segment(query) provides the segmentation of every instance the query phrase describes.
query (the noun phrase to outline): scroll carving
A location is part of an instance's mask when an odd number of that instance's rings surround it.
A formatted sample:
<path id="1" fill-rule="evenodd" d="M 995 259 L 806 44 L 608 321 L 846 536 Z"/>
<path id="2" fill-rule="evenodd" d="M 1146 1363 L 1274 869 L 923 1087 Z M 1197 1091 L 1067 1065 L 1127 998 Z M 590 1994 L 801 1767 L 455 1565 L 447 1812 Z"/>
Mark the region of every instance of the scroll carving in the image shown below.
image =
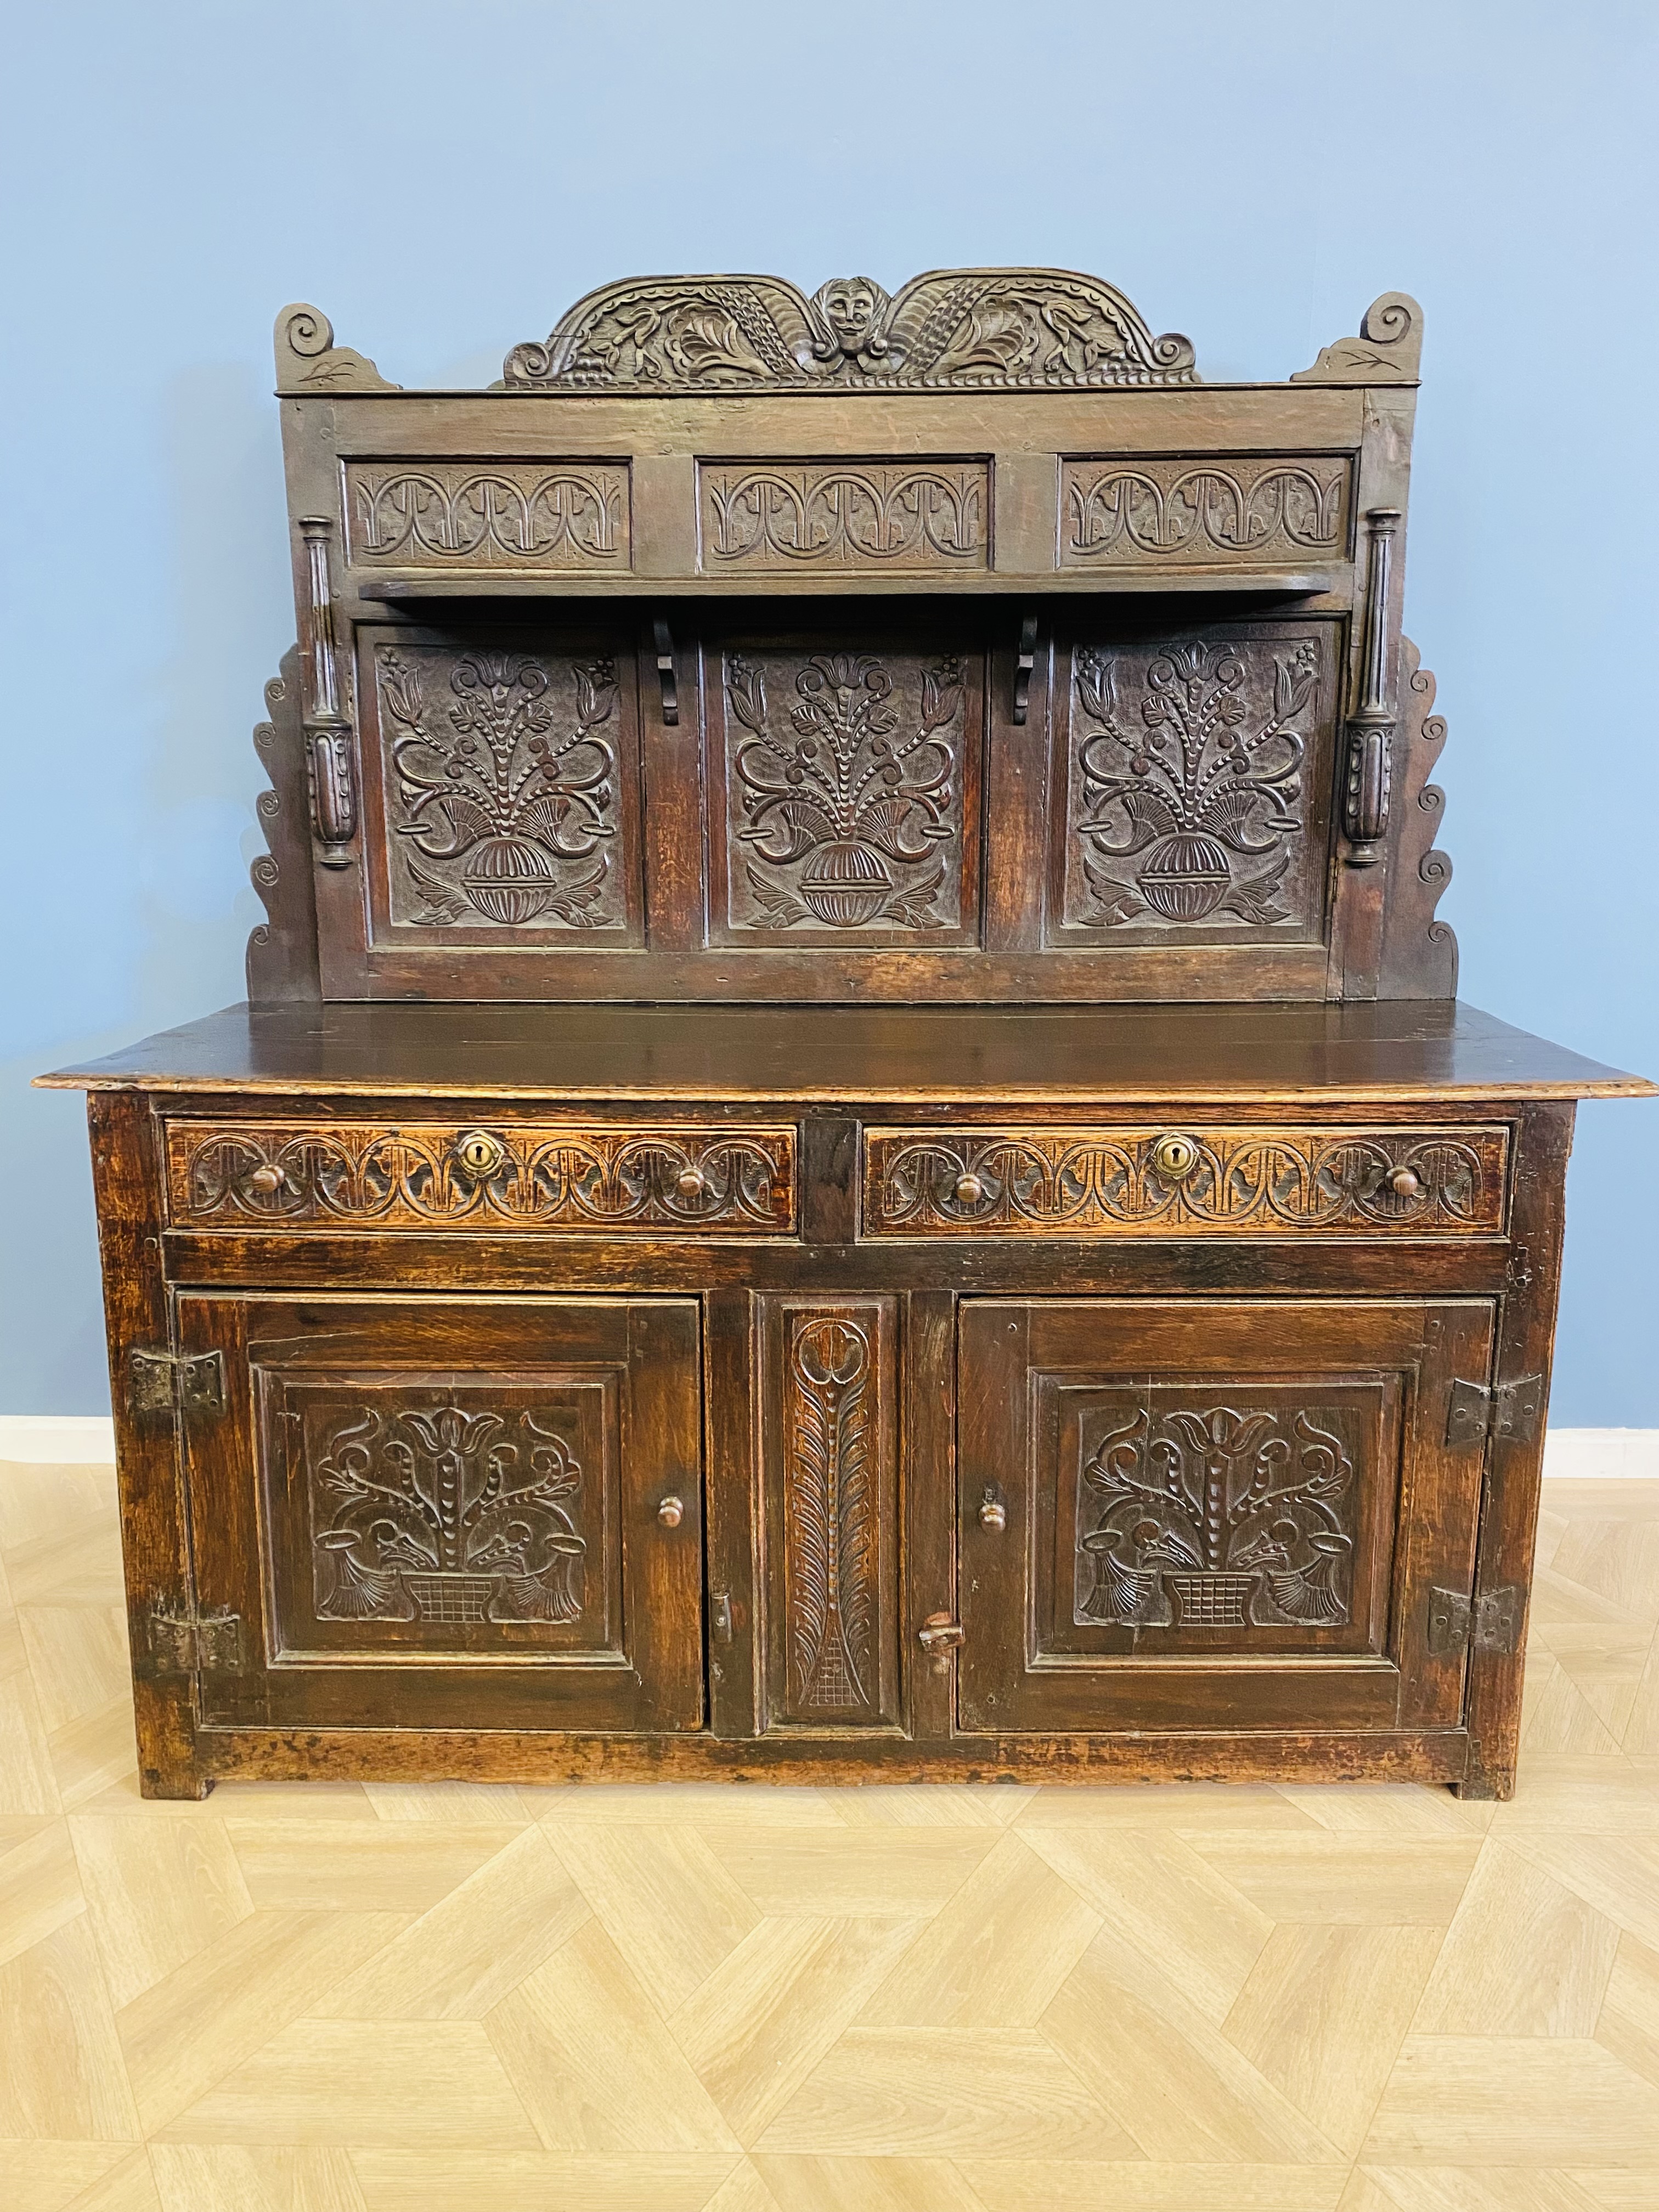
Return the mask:
<path id="1" fill-rule="evenodd" d="M 962 919 L 963 669 L 959 660 L 850 653 L 798 657 L 761 653 L 726 661 L 728 874 L 734 927 L 781 932 L 794 927 L 915 932 L 955 928 Z"/>
<path id="2" fill-rule="evenodd" d="M 1127 1234 L 1268 1236 L 1310 1231 L 1369 1235 L 1498 1234 L 1503 1226 L 1508 1134 L 1502 1129 L 1261 1130 L 1209 1127 L 1188 1133 L 1194 1164 L 1179 1176 L 1160 1170 L 1157 1150 L 1166 1133 L 1129 1128 L 988 1130 L 969 1132 L 872 1131 L 865 1141 L 864 1230 L 866 1236 L 1002 1235 L 1071 1237 Z"/>
<path id="3" fill-rule="evenodd" d="M 788 1233 L 796 1222 L 793 1128 L 641 1129 L 516 1124 L 490 1137 L 483 1174 L 470 1170 L 462 1156 L 467 1130 L 455 1125 L 398 1129 L 172 1122 L 166 1136 L 171 1217 L 179 1223 L 241 1226 L 514 1229 Z"/>
<path id="4" fill-rule="evenodd" d="M 856 1321 L 838 1316 L 796 1316 L 791 1324 L 785 1376 L 783 1464 L 788 1680 L 791 1705 L 800 1713 L 868 1707 L 876 1697 L 874 1635 L 878 1559 L 875 1370 L 871 1340 Z"/>
<path id="5" fill-rule="evenodd" d="M 270 720 L 256 726 L 252 740 L 271 787 L 258 795 L 257 811 L 268 849 L 252 862 L 250 878 L 265 908 L 267 919 L 252 930 L 246 962 L 249 1001 L 254 1005 L 316 1001 L 320 997 L 315 907 L 307 809 L 306 737 L 299 709 L 299 658 L 297 647 L 283 656 L 281 674 L 267 684 L 264 693 Z"/>
<path id="6" fill-rule="evenodd" d="M 1436 918 L 1436 907 L 1453 873 L 1450 856 L 1433 846 L 1445 800 L 1443 790 L 1427 779 L 1447 735 L 1445 720 L 1432 713 L 1436 678 L 1419 665 L 1419 652 L 1409 638 L 1401 639 L 1401 723 L 1399 803 L 1395 811 L 1397 846 L 1389 884 L 1386 933 L 1379 994 L 1389 998 L 1455 998 L 1458 960 L 1456 938 L 1449 924 Z"/>
<path id="7" fill-rule="evenodd" d="M 1217 463 L 1138 458 L 1134 462 L 1067 459 L 1061 464 L 1062 567 L 1153 568 L 1174 562 L 1243 565 L 1288 552 L 1339 557 L 1346 545 L 1351 470 L 1346 459 Z"/>
<path id="8" fill-rule="evenodd" d="M 300 302 L 284 307 L 277 315 L 274 337 L 278 393 L 389 392 L 402 389 L 383 379 L 373 362 L 350 349 L 335 347 L 332 326 L 321 311 Z"/>
<path id="9" fill-rule="evenodd" d="M 1376 385 L 1416 382 L 1419 375 L 1424 313 L 1416 301 L 1405 294 L 1388 294 L 1374 301 L 1363 318 L 1359 338 L 1343 338 L 1322 348 L 1313 368 L 1292 374 L 1291 383 Z"/>
<path id="10" fill-rule="evenodd" d="M 447 1402 L 427 1408 L 364 1405 L 319 1436 L 307 1455 L 312 1516 L 315 1609 L 319 1620 L 415 1621 L 450 1626 L 509 1622 L 573 1623 L 581 1617 L 586 1542 L 575 1519 L 583 1471 L 568 1443 L 552 1426 L 550 1409 L 502 1411 L 483 1405 L 463 1406 L 453 1393 Z"/>
<path id="11" fill-rule="evenodd" d="M 519 345 L 507 356 L 503 379 L 512 387 L 623 389 L 659 392 L 694 387 L 729 391 L 830 386 L 841 390 L 1033 389 L 1185 385 L 1197 381 L 1190 342 L 1178 336 L 1155 337 L 1129 301 L 1109 284 L 1071 271 L 990 268 L 930 272 L 912 279 L 894 296 L 867 277 L 830 280 L 810 300 L 786 280 L 760 276 L 696 276 L 621 280 L 586 296 L 559 322 L 545 343 Z"/>
<path id="12" fill-rule="evenodd" d="M 347 461 L 345 468 L 350 560 L 358 566 L 385 563 L 423 569 L 464 568 L 550 572 L 599 568 L 625 569 L 629 566 L 629 473 L 625 466 L 572 462 L 463 464 Z"/>
<path id="13" fill-rule="evenodd" d="M 1308 1407 L 1290 1416 L 1215 1405 L 1166 1406 L 1161 1395 L 1104 1437 L 1084 1461 L 1079 1474 L 1076 1623 L 1188 1630 L 1339 1626 L 1350 1618 L 1354 1466 L 1334 1409 Z"/>
<path id="14" fill-rule="evenodd" d="M 1176 929 L 1227 919 L 1256 927 L 1309 926 L 1312 888 L 1303 801 L 1304 758 L 1328 690 L 1328 642 L 1320 631 L 1297 640 L 1174 641 L 1148 656 L 1080 648 L 1075 655 L 1064 923 L 1111 929 L 1139 920 Z"/>
<path id="15" fill-rule="evenodd" d="M 752 572 L 783 574 L 802 568 L 938 570 L 988 565 L 989 471 L 983 461 L 920 466 L 874 464 L 745 465 L 700 470 L 702 544 L 706 558 L 714 566 L 741 566 Z"/>
<path id="16" fill-rule="evenodd" d="M 617 833 L 616 670 L 610 659 L 568 660 L 517 653 L 459 653 L 382 646 L 374 669 L 383 729 L 390 731 L 390 824 L 399 842 L 392 865 L 392 919 L 429 928 L 464 922 L 513 930 L 530 925 L 584 931 L 626 926 L 625 883 L 611 856 Z"/>

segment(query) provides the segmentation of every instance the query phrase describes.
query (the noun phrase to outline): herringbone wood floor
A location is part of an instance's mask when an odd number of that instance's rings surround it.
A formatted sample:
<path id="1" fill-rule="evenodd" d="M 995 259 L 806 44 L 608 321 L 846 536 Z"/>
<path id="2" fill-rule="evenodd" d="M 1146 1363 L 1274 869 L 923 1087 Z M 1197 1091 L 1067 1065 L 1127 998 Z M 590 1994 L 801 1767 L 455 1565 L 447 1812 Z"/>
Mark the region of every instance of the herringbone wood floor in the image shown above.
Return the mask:
<path id="1" fill-rule="evenodd" d="M 222 1786 L 204 1806 L 145 1805 L 134 1788 L 112 1482 L 106 1469 L 0 1468 L 0 2200 L 15 2212 L 1651 2212 L 1659 2193 L 1659 1483 L 1553 1486 L 1542 1539 L 1521 1795 L 1500 1808 L 1408 1788 L 1028 1790 Z"/>

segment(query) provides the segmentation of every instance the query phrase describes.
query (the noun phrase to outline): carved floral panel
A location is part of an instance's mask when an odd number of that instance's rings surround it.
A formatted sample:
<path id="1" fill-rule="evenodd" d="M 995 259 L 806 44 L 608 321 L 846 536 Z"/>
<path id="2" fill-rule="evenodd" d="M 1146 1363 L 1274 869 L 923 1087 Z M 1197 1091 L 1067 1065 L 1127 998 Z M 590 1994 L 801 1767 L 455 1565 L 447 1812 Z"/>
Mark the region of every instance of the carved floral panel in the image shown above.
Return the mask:
<path id="1" fill-rule="evenodd" d="M 763 933 L 782 942 L 804 935 L 896 944 L 971 936 L 977 921 L 980 663 L 975 658 L 906 653 L 779 651 L 767 647 L 723 655 L 719 710 L 725 761 L 716 778 L 714 916 L 743 939 Z"/>
<path id="2" fill-rule="evenodd" d="M 346 529 L 349 560 L 356 565 L 424 569 L 477 568 L 534 573 L 575 570 L 625 570 L 630 566 L 629 471 L 627 465 L 570 460 L 468 462 L 353 459 L 344 463 Z"/>
<path id="3" fill-rule="evenodd" d="M 1087 933 L 1094 941 L 1166 941 L 1197 933 L 1306 939 L 1322 933 L 1335 690 L 1331 629 L 1328 624 L 1253 633 L 1240 631 L 1073 649 L 1062 779 L 1065 797 L 1058 898 L 1060 930 Z"/>
<path id="4" fill-rule="evenodd" d="M 1163 1389 L 1102 1407 L 1083 1427 L 1077 1481 L 1073 1619 L 1075 1625 L 1175 1632 L 1179 1637 L 1249 1644 L 1251 1630 L 1337 1630 L 1352 1619 L 1354 1553 L 1360 1522 L 1355 1462 L 1361 1425 L 1342 1403 L 1295 1402 L 1297 1394 L 1275 1388 L 1266 1405 L 1196 1386 Z"/>
<path id="5" fill-rule="evenodd" d="M 700 530 L 704 568 L 782 574 L 811 568 L 880 572 L 952 572 L 989 565 L 989 467 L 984 461 L 938 461 L 899 465 L 860 462 L 703 464 L 699 468 Z"/>
<path id="6" fill-rule="evenodd" d="M 1189 1150 L 1177 1172 L 1159 1163 L 1168 1131 L 1133 1127 L 870 1131 L 866 1137 L 863 1224 L 866 1237 L 1273 1236 L 1302 1231 L 1414 1235 L 1499 1234 L 1504 1221 L 1508 1134 L 1503 1127 L 1273 1129 L 1204 1127 L 1175 1133 Z"/>
<path id="7" fill-rule="evenodd" d="M 380 1127 L 170 1121 L 166 1135 L 169 1204 L 173 1221 L 214 1226 L 489 1230 L 502 1227 L 568 1231 L 788 1234 L 796 1222 L 795 1131 L 792 1126 L 711 1127 L 515 1123 L 482 1132 L 455 1123 Z"/>
<path id="8" fill-rule="evenodd" d="M 377 645 L 373 659 L 390 923 L 426 929 L 461 929 L 508 939 L 528 933 L 594 934 L 627 930 L 635 864 L 625 795 L 631 788 L 616 665 L 611 658 L 399 644 Z"/>
<path id="9" fill-rule="evenodd" d="M 1061 464 L 1061 567 L 1156 568 L 1164 565 L 1237 567 L 1341 559 L 1348 548 L 1352 468 L 1346 458 L 1229 458 L 1197 463 L 1188 458 L 1138 457 L 1134 459 L 1066 459 Z"/>

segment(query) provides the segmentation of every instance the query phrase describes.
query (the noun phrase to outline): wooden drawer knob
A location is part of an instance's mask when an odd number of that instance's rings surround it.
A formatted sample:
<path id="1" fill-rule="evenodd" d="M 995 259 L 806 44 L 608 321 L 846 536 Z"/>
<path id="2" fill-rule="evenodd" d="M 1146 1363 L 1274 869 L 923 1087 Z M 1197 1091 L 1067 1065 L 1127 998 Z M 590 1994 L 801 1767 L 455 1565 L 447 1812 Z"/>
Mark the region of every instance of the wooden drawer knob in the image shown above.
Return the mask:
<path id="1" fill-rule="evenodd" d="M 952 1189 L 952 1197 L 956 1203 L 963 1206 L 972 1206 L 978 1204 L 985 1196 L 985 1186 L 981 1177 L 971 1171 L 964 1171 L 957 1178 Z"/>
<path id="2" fill-rule="evenodd" d="M 1007 1518 L 1006 1505 L 994 1491 L 988 1489 L 978 1510 L 978 1519 L 981 1526 L 988 1531 L 999 1533 L 1006 1529 Z"/>
<path id="3" fill-rule="evenodd" d="M 1420 1194 L 1423 1188 L 1420 1179 L 1414 1170 L 1405 1165 L 1393 1170 L 1388 1178 L 1389 1186 L 1395 1194 L 1403 1198 L 1413 1198 Z"/>
<path id="4" fill-rule="evenodd" d="M 254 1169 L 247 1177 L 248 1188 L 261 1197 L 274 1197 L 283 1188 L 286 1179 L 284 1172 L 279 1166 L 267 1163 Z"/>
<path id="5" fill-rule="evenodd" d="M 662 1499 L 658 1508 L 657 1516 L 660 1523 L 666 1528 L 676 1528 L 682 1522 L 684 1510 L 682 1499 L 678 1495 L 669 1495 Z"/>
<path id="6" fill-rule="evenodd" d="M 688 1200 L 693 1200 L 702 1196 L 708 1187 L 708 1179 L 702 1169 L 689 1164 L 680 1170 L 676 1178 L 675 1188 L 679 1196 Z"/>

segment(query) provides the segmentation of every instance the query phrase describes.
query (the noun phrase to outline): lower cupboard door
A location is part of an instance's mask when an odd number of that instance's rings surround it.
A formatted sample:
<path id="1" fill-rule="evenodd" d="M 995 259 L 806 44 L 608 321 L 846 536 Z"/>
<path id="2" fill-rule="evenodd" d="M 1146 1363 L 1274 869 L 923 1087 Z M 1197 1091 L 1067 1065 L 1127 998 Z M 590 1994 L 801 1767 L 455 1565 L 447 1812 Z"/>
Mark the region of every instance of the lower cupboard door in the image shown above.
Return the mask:
<path id="1" fill-rule="evenodd" d="M 225 1409 L 186 1418 L 186 1480 L 200 1611 L 233 1615 L 240 1629 L 202 1639 L 218 1656 L 201 1674 L 204 1721 L 210 1725 L 545 1730 L 692 1729 L 702 1723 L 701 1409 L 698 1309 L 690 1300 L 180 1297 L 181 1350 L 223 1355 Z"/>
<path id="2" fill-rule="evenodd" d="M 1488 1382 L 1493 1310 L 1487 1301 L 1039 1301 L 964 1300 L 960 1339 L 958 1724 L 966 1730 L 1390 1730 L 1457 1726 L 1462 1712 L 1464 1653 L 1429 1650 L 1430 1591 L 1472 1588 L 1483 1450 L 1445 1441 L 1453 1380 Z"/>

